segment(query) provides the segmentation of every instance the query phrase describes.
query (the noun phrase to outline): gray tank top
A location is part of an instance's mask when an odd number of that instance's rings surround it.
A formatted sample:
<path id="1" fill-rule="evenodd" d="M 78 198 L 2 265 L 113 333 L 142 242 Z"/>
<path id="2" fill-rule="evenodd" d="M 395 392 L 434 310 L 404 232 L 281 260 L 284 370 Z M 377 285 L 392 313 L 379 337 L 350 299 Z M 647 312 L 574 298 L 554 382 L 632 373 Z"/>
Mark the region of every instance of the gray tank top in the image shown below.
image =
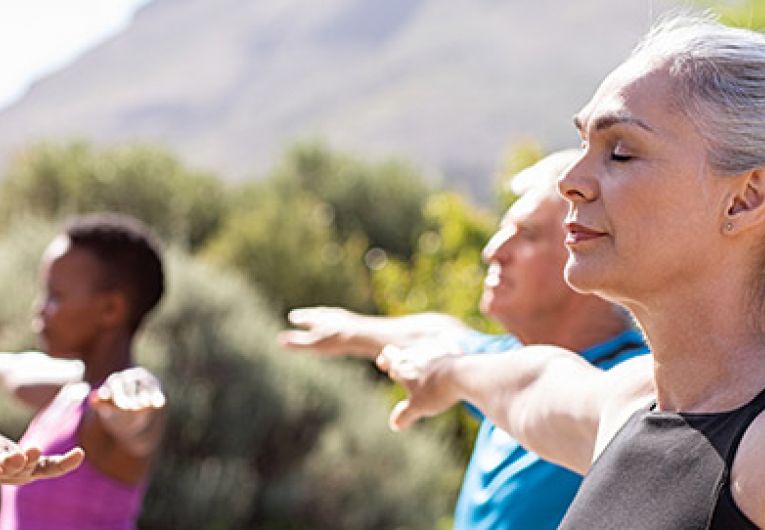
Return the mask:
<path id="1" fill-rule="evenodd" d="M 591 468 L 559 528 L 569 530 L 618 529 L 641 530 L 710 529 L 721 530 L 758 529 L 735 504 L 729 486 L 729 474 L 736 451 L 746 429 L 765 407 L 765 389 L 748 404 L 732 411 L 720 413 L 672 413 L 655 411 L 653 405 L 632 415 Z"/>

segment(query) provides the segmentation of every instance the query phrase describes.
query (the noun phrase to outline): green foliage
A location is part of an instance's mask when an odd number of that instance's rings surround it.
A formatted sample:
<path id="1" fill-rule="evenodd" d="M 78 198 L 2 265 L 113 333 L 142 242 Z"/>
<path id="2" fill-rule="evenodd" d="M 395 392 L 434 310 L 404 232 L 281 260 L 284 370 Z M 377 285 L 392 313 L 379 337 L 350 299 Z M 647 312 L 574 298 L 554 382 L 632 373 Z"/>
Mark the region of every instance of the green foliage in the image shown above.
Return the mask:
<path id="1" fill-rule="evenodd" d="M 161 236 L 193 249 L 199 246 L 216 231 L 225 213 L 224 191 L 218 180 L 210 175 L 190 170 L 182 165 L 173 155 L 162 149 L 146 145 L 136 145 L 98 149 L 85 142 L 42 143 L 21 152 L 14 160 L 0 185 L 0 211 L 6 221 L 19 215 L 31 213 L 50 219 L 58 219 L 66 215 L 94 211 L 117 211 L 133 215 L 153 226 Z"/>
<path id="2" fill-rule="evenodd" d="M 396 436 L 386 428 L 388 404 L 357 367 L 286 353 L 275 346 L 274 335 L 278 325 L 257 294 L 239 279 L 174 251 L 167 262 L 169 294 L 138 343 L 139 359 L 162 376 L 169 399 L 167 432 L 140 523 L 142 530 L 297 529 L 431 529 L 447 520 L 454 498 L 457 470 L 444 444 L 421 431 Z M 26 222 L 0 236 L 0 251 L 7 257 L 0 278 L 0 292 L 14 292 L 14 298 L 3 297 L 0 331 L 28 318 L 38 255 L 53 230 L 48 226 Z M 3 333 L 9 347 L 25 349 L 35 342 L 26 325 L 17 335 Z M 0 432 L 18 433 L 20 418 L 0 415 Z"/>
<path id="3" fill-rule="evenodd" d="M 367 244 L 362 235 L 355 235 L 343 241 L 336 237 L 331 220 L 326 214 L 326 204 L 304 194 L 275 198 L 272 190 L 267 194 L 251 198 L 249 210 L 236 212 L 227 221 L 219 235 L 205 250 L 205 256 L 214 263 L 231 267 L 243 273 L 250 283 L 257 286 L 276 310 L 283 311 L 303 305 L 341 305 L 362 311 L 370 311 L 370 291 L 368 275 L 363 259 Z"/>
<path id="4" fill-rule="evenodd" d="M 517 198 L 510 189 L 510 183 L 512 179 L 516 174 L 540 160 L 544 156 L 544 152 L 540 144 L 534 140 L 527 140 L 509 146 L 503 153 L 500 166 L 499 177 L 498 203 L 502 210 L 506 210 Z"/>
<path id="5" fill-rule="evenodd" d="M 496 220 L 490 215 L 472 207 L 459 195 L 452 193 L 439 193 L 430 197 L 425 206 L 424 213 L 427 228 L 421 235 L 418 242 L 418 251 L 414 256 L 411 263 L 393 259 L 373 275 L 375 301 L 385 314 L 396 315 L 426 311 L 441 311 L 460 318 L 472 327 L 485 330 L 497 330 L 480 314 L 479 305 L 483 282 L 483 268 L 481 264 L 481 251 L 496 227 Z"/>
<path id="6" fill-rule="evenodd" d="M 372 165 L 331 151 L 318 144 L 301 144 L 290 150 L 276 170 L 263 181 L 245 186 L 237 195 L 232 214 L 219 234 L 205 249 L 205 255 L 214 263 L 231 267 L 240 272 L 263 292 L 274 307 L 282 311 L 305 305 L 337 305 L 364 312 L 375 312 L 371 292 L 369 269 L 376 267 L 390 255 L 408 256 L 412 253 L 411 242 L 423 225 L 421 208 L 428 191 L 422 179 L 400 163 L 392 160 Z"/>
<path id="7" fill-rule="evenodd" d="M 303 192 L 320 200 L 328 206 L 327 211 L 341 239 L 346 239 L 357 233 L 365 234 L 370 247 L 378 247 L 397 256 L 410 257 L 417 228 L 422 224 L 422 206 L 430 191 L 420 175 L 401 161 L 387 160 L 377 163 L 368 163 L 344 154 L 331 151 L 319 142 L 298 144 L 288 151 L 281 165 L 272 174 L 267 185 L 278 189 L 283 199 Z"/>
<path id="8" fill-rule="evenodd" d="M 696 0 L 697 4 L 708 9 L 719 16 L 721 22 L 728 25 L 762 31 L 765 29 L 765 0 Z"/>

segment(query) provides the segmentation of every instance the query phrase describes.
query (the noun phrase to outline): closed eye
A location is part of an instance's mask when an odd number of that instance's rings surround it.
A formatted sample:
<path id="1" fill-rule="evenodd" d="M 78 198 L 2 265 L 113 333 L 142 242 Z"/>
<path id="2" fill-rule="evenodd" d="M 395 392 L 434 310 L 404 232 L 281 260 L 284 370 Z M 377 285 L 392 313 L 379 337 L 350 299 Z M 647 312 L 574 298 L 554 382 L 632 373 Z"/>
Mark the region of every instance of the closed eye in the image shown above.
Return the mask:
<path id="1" fill-rule="evenodd" d="M 612 152 L 610 156 L 611 160 L 617 162 L 626 162 L 632 159 L 634 157 L 631 155 L 621 154 L 616 152 Z"/>

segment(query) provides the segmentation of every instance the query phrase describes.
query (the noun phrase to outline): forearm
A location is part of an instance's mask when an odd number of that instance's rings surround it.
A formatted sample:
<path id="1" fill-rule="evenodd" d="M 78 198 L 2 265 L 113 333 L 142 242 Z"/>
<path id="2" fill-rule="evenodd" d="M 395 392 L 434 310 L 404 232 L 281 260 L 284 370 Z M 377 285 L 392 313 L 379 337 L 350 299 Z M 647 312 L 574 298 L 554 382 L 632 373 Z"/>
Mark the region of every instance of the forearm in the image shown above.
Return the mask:
<path id="1" fill-rule="evenodd" d="M 38 352 L 20 352 L 18 353 L 0 353 L 0 380 L 5 388 L 21 401 L 34 408 L 40 408 L 50 401 L 64 384 L 81 380 L 83 369 L 82 362 L 71 360 L 55 359 L 45 354 Z"/>
<path id="2" fill-rule="evenodd" d="M 351 341 L 359 347 L 370 358 L 375 359 L 386 345 L 391 344 L 400 348 L 407 348 L 423 342 L 436 342 L 446 345 L 456 346 L 461 336 L 467 333 L 468 329 L 461 321 L 448 315 L 439 313 L 421 313 L 397 317 L 382 317 L 358 315 L 357 325 L 349 330 Z"/>
<path id="3" fill-rule="evenodd" d="M 603 372 L 590 366 L 576 354 L 555 347 L 535 346 L 507 353 L 474 355 L 438 355 L 420 363 L 417 358 L 428 355 L 424 352 L 390 352 L 390 374 L 410 391 L 410 399 L 393 412 L 392 423 L 394 427 L 404 428 L 420 417 L 437 414 L 458 401 L 467 401 L 479 408 L 489 420 L 510 434 L 525 446 L 546 458 L 578 471 L 587 470 L 597 434 L 598 416 L 596 381 Z"/>
<path id="4" fill-rule="evenodd" d="M 81 380 L 84 365 L 79 361 L 73 360 L 57 359 L 40 352 L 26 352 L 10 353 L 2 352 L 0 356 L 0 379 L 10 390 L 23 385 L 60 385 Z"/>

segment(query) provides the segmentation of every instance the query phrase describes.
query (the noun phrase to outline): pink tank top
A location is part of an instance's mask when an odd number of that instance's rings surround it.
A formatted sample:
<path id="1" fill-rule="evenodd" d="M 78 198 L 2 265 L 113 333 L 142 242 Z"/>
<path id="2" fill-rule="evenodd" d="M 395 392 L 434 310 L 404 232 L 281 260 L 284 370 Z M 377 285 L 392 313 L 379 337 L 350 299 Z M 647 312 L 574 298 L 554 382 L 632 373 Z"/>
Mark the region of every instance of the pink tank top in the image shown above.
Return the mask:
<path id="1" fill-rule="evenodd" d="M 2 485 L 2 501 L 0 507 L 0 530 L 135 530 L 145 489 L 144 482 L 134 485 L 122 483 L 105 475 L 90 464 L 86 458 L 78 469 L 61 477 L 38 481 L 22 486 Z M 34 417 L 20 442 L 22 446 L 36 445 L 45 454 L 63 453 L 77 445 L 77 430 L 87 406 L 89 386 L 84 383 L 65 386 L 51 404 Z"/>

